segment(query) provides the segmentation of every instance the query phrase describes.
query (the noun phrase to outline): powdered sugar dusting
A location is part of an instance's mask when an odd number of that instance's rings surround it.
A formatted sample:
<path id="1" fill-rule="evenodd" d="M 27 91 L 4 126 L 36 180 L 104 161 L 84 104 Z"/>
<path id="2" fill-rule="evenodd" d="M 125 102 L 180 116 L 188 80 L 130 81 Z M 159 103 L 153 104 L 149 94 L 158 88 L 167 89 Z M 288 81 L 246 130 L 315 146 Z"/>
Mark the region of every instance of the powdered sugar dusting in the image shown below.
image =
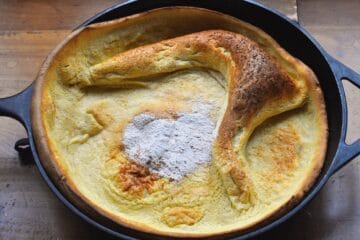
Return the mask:
<path id="1" fill-rule="evenodd" d="M 152 172 L 164 177 L 175 180 L 179 180 L 186 175 L 190 173 L 200 166 L 208 163 L 211 159 L 211 151 L 212 143 L 215 137 L 214 131 L 215 127 L 215 123 L 210 118 L 208 114 L 210 105 L 203 104 L 197 104 L 196 109 L 198 110 L 191 113 L 178 113 L 176 119 L 166 119 L 156 118 L 152 113 L 143 113 L 134 117 L 133 122 L 126 127 L 123 137 L 123 143 L 125 147 L 125 151 L 130 159 L 137 163 L 146 167 Z"/>

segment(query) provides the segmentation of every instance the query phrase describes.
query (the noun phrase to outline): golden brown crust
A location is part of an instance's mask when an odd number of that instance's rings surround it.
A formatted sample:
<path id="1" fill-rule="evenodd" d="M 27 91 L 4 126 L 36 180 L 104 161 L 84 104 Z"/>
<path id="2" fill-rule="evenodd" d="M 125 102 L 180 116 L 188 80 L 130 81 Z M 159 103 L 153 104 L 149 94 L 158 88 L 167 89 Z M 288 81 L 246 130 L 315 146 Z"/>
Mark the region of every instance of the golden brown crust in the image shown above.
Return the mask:
<path id="1" fill-rule="evenodd" d="M 148 169 L 136 163 L 129 162 L 122 165 L 119 169 L 118 175 L 117 176 L 117 180 L 119 184 L 123 191 L 128 192 L 135 195 L 142 196 L 145 190 L 149 192 L 152 192 L 152 187 L 155 181 L 160 177 L 150 173 Z"/>
<path id="2" fill-rule="evenodd" d="M 226 54 L 220 56 L 229 65 L 232 61 L 236 63 L 237 68 L 231 69 L 229 79 L 233 79 L 229 85 L 230 92 L 228 102 L 228 110 L 225 114 L 219 129 L 219 137 L 215 147 L 218 156 L 222 159 L 233 159 L 231 166 L 225 169 L 233 176 L 236 185 L 243 183 L 246 176 L 235 163 L 237 159 L 234 153 L 230 150 L 236 130 L 242 127 L 253 126 L 249 131 L 249 136 L 256 126 L 272 115 L 266 114 L 256 118 L 252 116 L 259 113 L 260 109 L 265 108 L 265 104 L 271 100 L 275 106 L 291 97 L 298 96 L 297 100 L 289 105 L 280 107 L 275 114 L 300 106 L 304 101 L 306 95 L 304 89 L 308 88 L 309 97 L 315 102 L 318 110 L 318 122 L 322 135 L 318 144 L 321 150 L 313 162 L 312 170 L 302 184 L 301 188 L 297 190 L 295 195 L 284 204 L 271 212 L 261 220 L 235 229 L 214 234 L 193 234 L 158 231 L 145 225 L 133 222 L 108 212 L 97 206 L 77 189 L 76 184 L 66 177 L 66 170 L 61 163 L 60 155 L 56 153 L 45 128 L 43 116 L 47 110 L 41 107 L 46 99 L 46 74 L 53 65 L 53 60 L 60 50 L 79 35 L 83 29 L 73 33 L 49 55 L 41 69 L 35 85 L 32 106 L 32 117 L 34 136 L 41 161 L 50 176 L 60 189 L 78 206 L 97 218 L 110 219 L 124 226 L 142 231 L 165 236 L 182 237 L 201 237 L 230 236 L 236 232 L 243 232 L 260 225 L 282 214 L 300 200 L 315 180 L 321 168 L 325 155 L 327 136 L 326 114 L 322 95 L 315 76 L 310 69 L 298 60 L 290 56 L 272 39 L 254 27 L 250 27 L 254 32 L 259 31 L 263 41 L 270 43 L 289 65 L 297 66 L 298 73 L 306 82 L 306 87 L 298 84 L 285 71 L 281 69 L 273 58 L 266 55 L 258 46 L 240 35 L 222 31 L 209 31 L 200 35 L 200 44 L 198 48 L 209 48 L 210 44 L 205 44 L 210 38 L 230 53 L 231 57 L 226 58 Z M 96 24 L 85 29 L 85 31 L 105 27 L 110 27 L 119 23 L 138 18 L 156 11 L 171 11 L 177 8 L 165 8 L 106 23 Z M 266 59 L 266 64 L 261 69 L 261 83 L 253 71 L 245 71 L 256 67 L 256 63 L 249 61 L 259 56 Z M 188 8 L 194 10 L 219 15 L 211 11 L 202 9 Z M 188 43 L 194 43 L 194 39 L 188 36 L 187 40 L 192 39 Z M 223 162 L 219 161 L 219 168 L 223 168 Z M 245 45 L 248 51 L 239 48 Z M 236 45 L 239 41 L 243 42 L 241 46 Z M 224 16 L 225 20 L 230 21 L 228 16 Z M 244 84 L 244 79 L 248 80 L 248 84 Z M 65 77 L 67 73 L 62 72 Z M 193 217 L 198 218 L 199 214 Z M 189 213 L 184 210 L 184 214 Z"/>

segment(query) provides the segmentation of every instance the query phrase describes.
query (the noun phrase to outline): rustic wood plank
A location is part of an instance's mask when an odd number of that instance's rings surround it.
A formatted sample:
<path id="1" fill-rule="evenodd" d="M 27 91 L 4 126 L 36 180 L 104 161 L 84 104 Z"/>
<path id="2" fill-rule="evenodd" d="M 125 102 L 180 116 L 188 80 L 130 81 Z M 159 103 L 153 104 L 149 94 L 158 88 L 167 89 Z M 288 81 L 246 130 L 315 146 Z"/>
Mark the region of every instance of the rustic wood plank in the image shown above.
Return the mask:
<path id="1" fill-rule="evenodd" d="M 260 2 L 275 9 L 276 9 L 284 14 L 290 18 L 296 21 L 298 21 L 297 5 L 297 1 L 295 0 L 276 0 L 278 1 L 270 0 L 258 0 L 258 2 Z"/>
<path id="2" fill-rule="evenodd" d="M 34 166 L 21 166 L 17 158 L 1 159 L 0 170 L 0 187 L 1 191 L 0 200 L 0 239 L 12 239 L 16 240 L 29 239 L 100 239 L 106 239 L 106 235 L 83 222 L 80 218 L 76 217 L 51 193 Z"/>
<path id="3" fill-rule="evenodd" d="M 18 1 L 0 0 L 1 11 L 0 20 L 0 30 L 37 30 L 72 29 L 85 20 L 99 11 L 108 7 L 124 1 L 125 0 L 105 0 L 107 1 L 90 0 L 86 1 L 86 4 L 81 0 L 45 1 L 47 0 Z M 260 1 L 296 18 L 296 12 L 294 8 L 296 0 L 260 0 Z M 16 19 L 16 21 L 9 21 L 9 19 Z"/>
<path id="4" fill-rule="evenodd" d="M 320 27 L 326 26 L 334 28 L 351 27 L 359 27 L 360 17 L 359 10 L 360 12 L 360 1 L 356 0 L 344 0 L 340 1 L 334 0 L 302 0 L 298 1 L 299 9 L 299 16 L 301 25 L 305 26 L 306 28 L 315 26 L 316 27 Z"/>
<path id="5" fill-rule="evenodd" d="M 5 31 L 5 30 L 16 31 L 23 30 L 27 31 L 38 30 L 60 30 L 64 29 L 67 30 L 72 29 L 96 13 L 106 8 L 125 1 L 123 0 L 107 0 L 103 1 L 93 0 L 62 0 L 52 1 L 42 0 L 22 1 L 0 0 L 1 11 L 0 18 L 0 30 Z"/>
<path id="6" fill-rule="evenodd" d="M 47 55 L 70 31 L 68 30 L 42 30 L 38 31 L 4 31 L 0 32 L 0 97 L 8 96 L 16 93 L 23 89 L 33 81 L 43 61 Z"/>

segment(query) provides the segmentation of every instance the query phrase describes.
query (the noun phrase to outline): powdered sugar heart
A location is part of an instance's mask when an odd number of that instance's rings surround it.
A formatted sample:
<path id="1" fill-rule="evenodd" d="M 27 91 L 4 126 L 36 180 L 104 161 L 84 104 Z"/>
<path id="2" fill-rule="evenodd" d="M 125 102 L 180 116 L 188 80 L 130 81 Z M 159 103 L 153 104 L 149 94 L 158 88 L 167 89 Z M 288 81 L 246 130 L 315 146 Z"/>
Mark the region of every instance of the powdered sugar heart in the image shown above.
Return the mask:
<path id="1" fill-rule="evenodd" d="M 123 143 L 125 147 L 125 151 L 130 159 L 139 164 L 148 168 L 150 172 L 155 173 L 163 177 L 175 180 L 179 180 L 187 174 L 189 174 L 201 165 L 207 164 L 211 159 L 211 149 L 215 134 L 214 135 L 215 124 L 205 111 L 190 113 L 178 113 L 177 119 L 164 119 L 156 118 L 152 113 L 143 113 L 134 117 L 133 122 L 126 127 L 123 137 Z"/>

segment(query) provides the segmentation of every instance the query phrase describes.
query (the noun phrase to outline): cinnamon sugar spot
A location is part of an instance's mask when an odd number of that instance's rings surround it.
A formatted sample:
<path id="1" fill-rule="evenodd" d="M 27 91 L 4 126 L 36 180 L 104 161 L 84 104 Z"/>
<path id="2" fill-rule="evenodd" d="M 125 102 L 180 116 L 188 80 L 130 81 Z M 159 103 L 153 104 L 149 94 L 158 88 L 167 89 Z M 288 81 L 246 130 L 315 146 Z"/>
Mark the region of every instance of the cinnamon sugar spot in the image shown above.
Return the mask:
<path id="1" fill-rule="evenodd" d="M 148 169 L 136 163 L 128 162 L 129 163 L 122 164 L 120 168 L 117 176 L 117 180 L 119 184 L 122 191 L 130 192 L 132 194 L 141 196 L 144 192 L 144 190 L 150 192 L 152 191 L 152 187 L 155 181 L 159 179 L 157 175 L 150 173 Z"/>

